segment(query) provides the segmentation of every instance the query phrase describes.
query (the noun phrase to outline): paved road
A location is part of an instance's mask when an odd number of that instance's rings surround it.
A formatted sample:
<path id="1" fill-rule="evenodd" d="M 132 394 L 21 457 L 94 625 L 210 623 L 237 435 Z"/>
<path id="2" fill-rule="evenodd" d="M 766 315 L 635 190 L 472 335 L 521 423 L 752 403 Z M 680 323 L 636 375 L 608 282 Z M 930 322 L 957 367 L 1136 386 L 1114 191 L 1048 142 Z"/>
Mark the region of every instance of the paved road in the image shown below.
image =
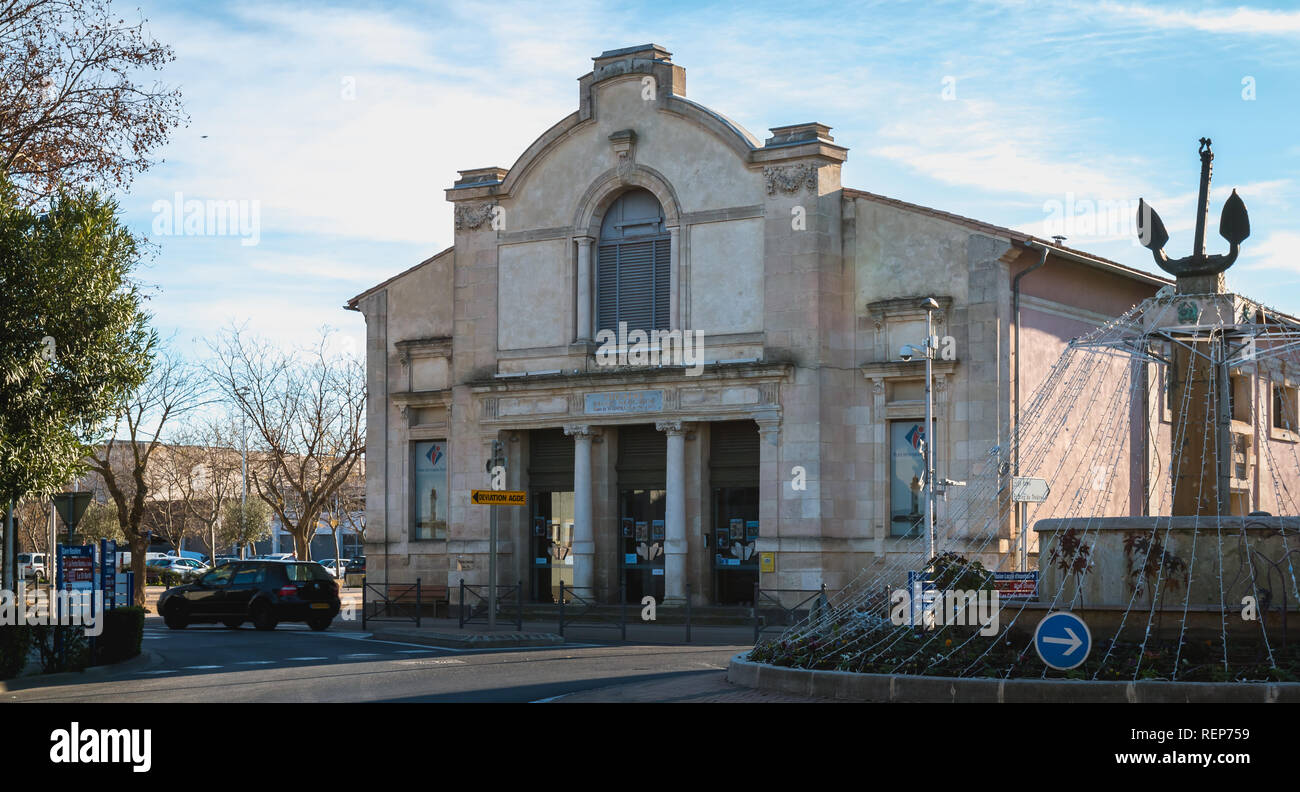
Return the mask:
<path id="1" fill-rule="evenodd" d="M 143 645 L 155 658 L 146 666 L 50 686 L 38 681 L 10 680 L 10 691 L 0 695 L 4 701 L 167 702 L 247 701 L 290 702 L 410 701 L 505 702 L 562 701 L 571 694 L 582 693 L 582 701 L 725 700 L 729 692 L 741 700 L 756 700 L 749 691 L 728 685 L 722 673 L 729 658 L 747 646 L 575 645 L 529 649 L 457 651 L 374 639 L 367 633 L 333 629 L 319 634 L 297 624 L 286 624 L 271 632 L 203 625 L 180 631 L 168 630 L 157 617 L 147 618 Z"/>

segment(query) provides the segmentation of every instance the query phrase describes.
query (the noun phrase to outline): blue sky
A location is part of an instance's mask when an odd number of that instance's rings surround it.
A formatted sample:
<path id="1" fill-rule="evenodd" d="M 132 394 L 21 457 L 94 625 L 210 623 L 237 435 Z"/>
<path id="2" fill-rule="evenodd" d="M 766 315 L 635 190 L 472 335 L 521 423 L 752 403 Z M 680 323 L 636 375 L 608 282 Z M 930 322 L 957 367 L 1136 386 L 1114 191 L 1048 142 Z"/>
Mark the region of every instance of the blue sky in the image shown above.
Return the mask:
<path id="1" fill-rule="evenodd" d="M 843 184 L 1046 236 L 1063 207 L 1103 201 L 1123 207 L 1143 196 L 1159 211 L 1171 233 L 1170 256 L 1189 254 L 1198 174 L 1197 137 L 1211 136 L 1216 153 L 1210 253 L 1228 248 L 1215 232 L 1223 198 L 1235 186 L 1250 210 L 1253 231 L 1228 286 L 1293 314 L 1300 309 L 1300 31 L 1300 8 L 1260 4 L 1083 2 L 823 3 L 554 3 L 479 2 L 329 5 L 267 2 L 183 4 L 150 0 L 140 7 L 154 34 L 178 54 L 162 79 L 181 88 L 192 122 L 160 153 L 166 160 L 138 178 L 121 202 L 128 222 L 155 244 L 155 255 L 143 270 L 157 327 L 184 351 L 199 353 L 203 340 L 234 321 L 287 344 L 305 343 L 325 324 L 340 330 L 339 343 L 360 351 L 365 323 L 340 307 L 349 297 L 452 244 L 452 211 L 443 194 L 460 169 L 511 164 L 538 135 L 577 107 L 577 80 L 602 50 L 652 42 L 665 46 L 687 71 L 687 96 L 730 116 L 763 140 L 769 127 L 819 120 L 850 150 Z M 158 202 L 173 202 L 179 192 L 186 200 L 257 202 L 260 222 L 255 246 L 239 236 L 157 234 Z M 1151 255 L 1131 240 L 1131 229 L 1095 215 L 1070 221 L 1066 244 L 1153 272 Z"/>

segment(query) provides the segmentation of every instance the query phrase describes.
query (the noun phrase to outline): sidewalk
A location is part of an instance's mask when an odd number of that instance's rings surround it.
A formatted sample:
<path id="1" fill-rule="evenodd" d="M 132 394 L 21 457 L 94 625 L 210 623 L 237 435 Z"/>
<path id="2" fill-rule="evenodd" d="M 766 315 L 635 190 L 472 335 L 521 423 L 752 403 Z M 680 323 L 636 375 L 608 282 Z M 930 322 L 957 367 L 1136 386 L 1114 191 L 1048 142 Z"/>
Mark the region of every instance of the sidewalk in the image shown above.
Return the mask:
<path id="1" fill-rule="evenodd" d="M 496 631 L 490 632 L 485 624 L 477 622 L 461 629 L 457 619 L 441 618 L 422 618 L 418 628 L 411 619 L 368 619 L 365 629 L 379 639 L 420 643 L 435 640 L 440 636 L 455 638 L 458 649 L 464 641 L 483 647 L 490 645 L 509 645 L 510 638 L 539 641 L 545 636 L 551 639 L 549 645 L 584 643 L 614 644 L 726 646 L 737 647 L 737 652 L 753 646 L 753 625 L 692 625 L 689 644 L 686 638 L 686 627 L 681 624 L 658 624 L 651 622 L 628 622 L 624 641 L 617 624 L 566 624 L 562 639 L 557 620 L 537 621 L 525 620 L 521 631 L 516 632 L 515 620 L 499 619 Z M 352 621 L 336 619 L 332 629 L 361 630 L 360 618 Z M 549 644 L 520 642 L 513 645 L 532 646 Z M 764 633 L 763 638 L 773 637 L 774 633 Z"/>
<path id="2" fill-rule="evenodd" d="M 847 703 L 840 700 L 799 696 L 739 686 L 727 681 L 725 672 L 694 675 L 684 679 L 651 680 L 646 682 L 618 685 L 561 696 L 547 703 L 805 703 Z"/>

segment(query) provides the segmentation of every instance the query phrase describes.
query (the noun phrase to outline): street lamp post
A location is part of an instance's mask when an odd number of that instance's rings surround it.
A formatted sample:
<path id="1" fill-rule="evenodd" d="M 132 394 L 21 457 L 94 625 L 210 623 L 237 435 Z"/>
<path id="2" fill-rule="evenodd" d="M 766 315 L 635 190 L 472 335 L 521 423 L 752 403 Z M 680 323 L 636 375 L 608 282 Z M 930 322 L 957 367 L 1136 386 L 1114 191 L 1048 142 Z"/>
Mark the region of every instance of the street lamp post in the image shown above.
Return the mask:
<path id="1" fill-rule="evenodd" d="M 241 524 L 241 533 L 246 529 L 247 523 L 247 447 L 246 424 L 246 410 L 242 403 L 240 407 L 241 417 L 241 483 L 242 487 L 240 520 Z M 245 400 L 251 392 L 247 386 L 241 386 L 236 389 L 236 394 Z M 242 558 L 245 554 L 245 549 L 242 542 L 239 549 Z"/>
<path id="2" fill-rule="evenodd" d="M 341 557 L 338 533 L 338 527 L 340 523 L 339 516 L 339 499 L 335 494 L 334 501 L 333 511 L 329 520 L 333 535 L 335 551 L 335 574 L 336 578 L 341 577 Z"/>
<path id="3" fill-rule="evenodd" d="M 933 311 L 939 308 L 938 302 L 933 298 L 926 298 L 920 305 L 926 312 L 926 321 L 927 333 L 924 346 L 925 362 L 925 392 L 926 396 L 924 460 L 925 468 L 925 522 L 928 536 L 929 558 L 933 559 L 936 554 L 936 546 L 934 518 L 936 481 L 933 449 L 935 444 L 933 421 L 933 358 L 938 345 L 933 330 Z"/>

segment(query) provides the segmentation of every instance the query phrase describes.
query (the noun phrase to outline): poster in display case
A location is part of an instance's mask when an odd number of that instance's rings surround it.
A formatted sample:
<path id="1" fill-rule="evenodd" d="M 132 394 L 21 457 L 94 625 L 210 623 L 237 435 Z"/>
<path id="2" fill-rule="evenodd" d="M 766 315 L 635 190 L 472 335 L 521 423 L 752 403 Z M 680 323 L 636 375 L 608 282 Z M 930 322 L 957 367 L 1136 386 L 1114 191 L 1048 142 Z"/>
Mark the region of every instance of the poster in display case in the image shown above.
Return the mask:
<path id="1" fill-rule="evenodd" d="M 745 537 L 744 528 L 744 519 L 732 518 L 729 525 L 730 535 L 730 539 L 734 542 L 739 542 L 744 541 Z"/>

